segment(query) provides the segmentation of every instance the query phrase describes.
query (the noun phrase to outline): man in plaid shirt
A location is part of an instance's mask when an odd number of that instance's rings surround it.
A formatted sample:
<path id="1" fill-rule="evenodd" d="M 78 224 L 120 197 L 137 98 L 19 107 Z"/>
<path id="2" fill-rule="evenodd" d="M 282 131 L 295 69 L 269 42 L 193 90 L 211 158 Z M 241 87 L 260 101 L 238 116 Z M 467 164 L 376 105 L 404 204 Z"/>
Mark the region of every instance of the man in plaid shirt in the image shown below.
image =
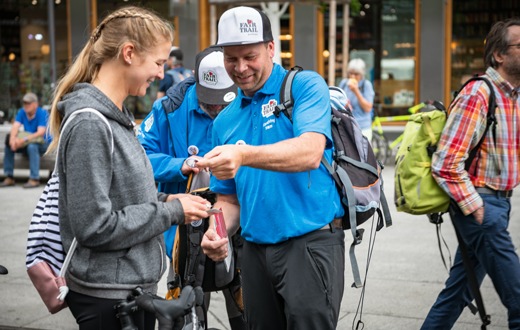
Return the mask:
<path id="1" fill-rule="evenodd" d="M 473 263 L 479 286 L 486 274 L 490 277 L 501 300 L 508 311 L 509 329 L 520 329 L 520 261 L 507 228 L 510 220 L 512 190 L 520 183 L 520 104 L 518 97 L 520 82 L 520 19 L 510 19 L 495 23 L 486 39 L 484 57 L 487 68 L 485 76 L 493 85 L 493 91 L 489 89 L 484 81 L 478 80 L 467 85 L 457 97 L 450 107 L 450 113 L 437 150 L 432 159 L 432 173 L 439 184 L 457 204 L 450 212 L 454 225 L 468 247 L 470 259 Z M 451 329 L 464 308 L 473 300 L 459 248 L 445 286 L 430 311 L 421 329 Z M 496 100 L 496 130 L 489 129 L 468 170 L 464 166 L 471 150 L 476 147 L 486 129 L 489 93 L 494 93 Z"/>

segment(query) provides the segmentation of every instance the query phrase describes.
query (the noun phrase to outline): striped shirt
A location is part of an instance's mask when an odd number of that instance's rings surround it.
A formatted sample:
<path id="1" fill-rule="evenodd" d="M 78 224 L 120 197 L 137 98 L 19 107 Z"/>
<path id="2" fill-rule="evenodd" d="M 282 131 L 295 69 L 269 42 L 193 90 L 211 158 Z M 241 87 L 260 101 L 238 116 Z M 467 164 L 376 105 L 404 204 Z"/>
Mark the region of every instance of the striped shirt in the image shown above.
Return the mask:
<path id="1" fill-rule="evenodd" d="M 494 141 L 491 126 L 468 171 L 465 170 L 465 161 L 468 157 L 470 152 L 478 143 L 486 127 L 488 101 L 490 91 L 484 81 L 476 81 L 467 85 L 460 93 L 450 107 L 447 121 L 439 142 L 438 148 L 432 159 L 432 174 L 439 184 L 458 205 L 466 216 L 484 205 L 480 195 L 476 192 L 475 187 L 485 187 L 502 191 L 511 190 L 519 184 L 520 178 L 520 131 L 519 127 L 520 115 L 518 93 L 519 88 L 514 89 L 512 85 L 501 77 L 495 69 L 488 68 L 485 75 L 492 83 L 496 99 L 496 141 Z"/>

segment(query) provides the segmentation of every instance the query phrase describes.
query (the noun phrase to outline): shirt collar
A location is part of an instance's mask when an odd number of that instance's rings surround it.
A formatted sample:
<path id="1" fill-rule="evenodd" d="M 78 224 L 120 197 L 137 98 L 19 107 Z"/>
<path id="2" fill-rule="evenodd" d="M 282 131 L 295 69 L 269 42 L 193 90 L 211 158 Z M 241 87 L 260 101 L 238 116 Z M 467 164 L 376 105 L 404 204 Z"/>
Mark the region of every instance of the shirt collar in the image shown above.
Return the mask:
<path id="1" fill-rule="evenodd" d="M 249 105 L 254 98 L 263 98 L 267 96 L 272 95 L 278 97 L 280 90 L 281 83 L 283 80 L 287 71 L 283 67 L 276 63 L 273 63 L 273 68 L 269 77 L 260 90 L 257 91 L 253 97 L 246 96 L 240 88 L 238 94 L 241 104 L 241 106 L 245 106 Z"/>
<path id="2" fill-rule="evenodd" d="M 514 87 L 497 72 L 494 68 L 490 67 L 486 70 L 486 74 L 491 80 L 491 81 L 499 87 L 505 93 L 510 96 L 518 93 L 518 91 L 514 89 Z"/>

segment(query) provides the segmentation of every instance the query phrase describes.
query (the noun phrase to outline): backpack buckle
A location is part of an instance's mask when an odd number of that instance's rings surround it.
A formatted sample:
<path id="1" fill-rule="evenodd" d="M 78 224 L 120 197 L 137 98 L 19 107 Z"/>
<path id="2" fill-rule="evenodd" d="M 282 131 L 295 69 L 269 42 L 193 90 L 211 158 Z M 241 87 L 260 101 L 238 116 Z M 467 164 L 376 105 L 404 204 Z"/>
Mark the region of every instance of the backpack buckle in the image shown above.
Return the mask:
<path id="1" fill-rule="evenodd" d="M 292 106 L 292 102 L 289 100 L 286 101 L 276 105 L 273 114 L 277 117 L 279 117 L 281 112 L 287 113 L 287 109 Z"/>
<path id="2" fill-rule="evenodd" d="M 364 229 L 361 228 L 361 229 L 356 230 L 356 236 L 354 240 L 354 245 L 359 245 L 362 241 L 363 236 L 364 232 Z"/>

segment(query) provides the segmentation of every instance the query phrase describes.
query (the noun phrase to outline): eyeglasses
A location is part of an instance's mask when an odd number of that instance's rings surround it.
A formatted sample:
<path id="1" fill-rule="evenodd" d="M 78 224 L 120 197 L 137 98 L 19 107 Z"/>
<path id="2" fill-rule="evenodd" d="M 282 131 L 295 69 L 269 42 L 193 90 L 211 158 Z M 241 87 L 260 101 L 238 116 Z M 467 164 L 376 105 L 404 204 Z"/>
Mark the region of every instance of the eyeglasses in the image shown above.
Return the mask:
<path id="1" fill-rule="evenodd" d="M 508 47 L 514 47 L 518 49 L 520 49 L 520 43 L 516 43 L 518 44 L 510 44 L 506 46 Z"/>

